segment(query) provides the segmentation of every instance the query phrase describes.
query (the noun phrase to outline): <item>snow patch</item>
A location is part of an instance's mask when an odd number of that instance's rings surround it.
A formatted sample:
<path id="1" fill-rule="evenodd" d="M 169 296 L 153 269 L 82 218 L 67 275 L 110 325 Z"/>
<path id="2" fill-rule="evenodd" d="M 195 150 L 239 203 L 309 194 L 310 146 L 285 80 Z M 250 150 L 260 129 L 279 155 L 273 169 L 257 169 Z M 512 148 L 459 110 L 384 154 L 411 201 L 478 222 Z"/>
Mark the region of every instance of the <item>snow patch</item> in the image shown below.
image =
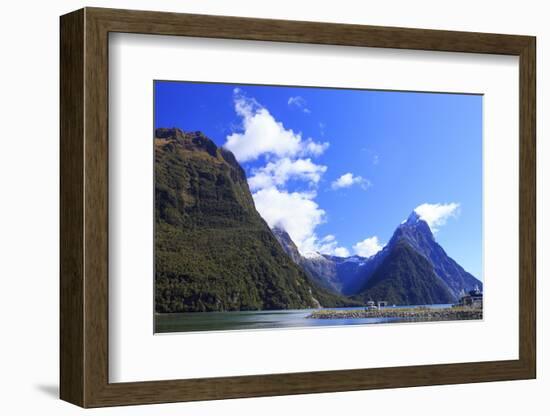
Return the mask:
<path id="1" fill-rule="evenodd" d="M 303 257 L 310 259 L 324 259 L 324 256 L 318 252 L 314 251 L 308 251 L 303 254 Z"/>

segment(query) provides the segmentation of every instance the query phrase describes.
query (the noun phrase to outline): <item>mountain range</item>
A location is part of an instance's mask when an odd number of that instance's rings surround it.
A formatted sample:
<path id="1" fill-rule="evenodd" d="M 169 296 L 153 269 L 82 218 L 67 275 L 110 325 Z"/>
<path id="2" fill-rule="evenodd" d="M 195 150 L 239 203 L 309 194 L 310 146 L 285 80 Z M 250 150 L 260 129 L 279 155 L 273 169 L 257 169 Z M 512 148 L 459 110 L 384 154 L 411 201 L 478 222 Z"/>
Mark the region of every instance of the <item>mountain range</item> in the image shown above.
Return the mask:
<path id="1" fill-rule="evenodd" d="M 461 294 L 477 287 L 482 290 L 482 283 L 447 255 L 443 248 L 437 243 L 429 226 L 414 210 L 395 230 L 392 237 L 386 246 L 374 256 L 367 258 L 358 256 L 338 257 L 316 253 L 306 256 L 300 256 L 288 234 L 279 228 L 272 230 L 285 251 L 320 285 L 341 294 L 362 302 L 382 300 L 395 304 L 403 305 L 449 303 L 457 301 Z"/>
<path id="2" fill-rule="evenodd" d="M 184 132 L 178 129 L 159 128 L 155 132 L 155 309 L 158 313 L 204 311 L 262 310 L 349 306 L 363 305 L 370 300 L 402 305 L 448 303 L 457 301 L 461 293 L 482 286 L 481 282 L 450 258 L 436 241 L 427 223 L 414 212 L 396 228 L 391 239 L 383 249 L 370 258 L 357 256 L 339 257 L 316 253 L 303 256 L 287 232 L 278 226 L 271 229 L 256 210 L 247 182 L 245 173 L 231 152 L 218 146 L 200 132 Z"/>

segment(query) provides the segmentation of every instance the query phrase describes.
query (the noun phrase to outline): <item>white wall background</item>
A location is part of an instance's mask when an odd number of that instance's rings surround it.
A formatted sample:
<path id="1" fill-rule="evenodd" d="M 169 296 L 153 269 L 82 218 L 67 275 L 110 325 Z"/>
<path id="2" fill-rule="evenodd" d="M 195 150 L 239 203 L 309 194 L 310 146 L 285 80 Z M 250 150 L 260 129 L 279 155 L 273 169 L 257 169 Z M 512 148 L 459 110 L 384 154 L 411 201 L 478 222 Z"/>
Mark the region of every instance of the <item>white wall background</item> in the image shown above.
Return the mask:
<path id="1" fill-rule="evenodd" d="M 539 360 L 537 380 L 345 393 L 311 395 L 91 410 L 87 414 L 118 415 L 160 415 L 165 414 L 196 415 L 301 414 L 332 415 L 344 412 L 422 415 L 462 415 L 468 407 L 474 406 L 473 414 L 510 414 L 528 411 L 544 415 L 550 408 L 550 361 L 544 358 L 549 332 L 542 329 L 549 312 L 542 300 L 550 298 L 543 276 L 549 263 L 545 261 L 543 247 L 550 242 L 550 228 L 542 213 L 549 208 L 548 193 L 543 191 L 550 171 L 542 165 L 550 163 L 550 146 L 546 143 L 544 130 L 545 104 L 550 98 L 546 60 L 550 53 L 550 29 L 545 2 L 532 0 L 514 1 L 495 0 L 442 2 L 438 0 L 367 2 L 349 0 L 329 1 L 305 1 L 287 0 L 267 1 L 235 0 L 224 2 L 213 0 L 160 0 L 82 1 L 54 0 L 47 2 L 19 0 L 15 2 L 4 2 L 0 16 L 1 46 L 0 79 L 0 120 L 2 144 L 0 148 L 0 188 L 2 192 L 0 207 L 0 318 L 2 338 L 0 345 L 0 409 L 3 414 L 44 414 L 69 415 L 84 412 L 78 408 L 58 400 L 58 162 L 58 121 L 59 53 L 58 16 L 83 6 L 96 6 L 303 20 L 536 35 L 538 39 L 538 220 Z"/>

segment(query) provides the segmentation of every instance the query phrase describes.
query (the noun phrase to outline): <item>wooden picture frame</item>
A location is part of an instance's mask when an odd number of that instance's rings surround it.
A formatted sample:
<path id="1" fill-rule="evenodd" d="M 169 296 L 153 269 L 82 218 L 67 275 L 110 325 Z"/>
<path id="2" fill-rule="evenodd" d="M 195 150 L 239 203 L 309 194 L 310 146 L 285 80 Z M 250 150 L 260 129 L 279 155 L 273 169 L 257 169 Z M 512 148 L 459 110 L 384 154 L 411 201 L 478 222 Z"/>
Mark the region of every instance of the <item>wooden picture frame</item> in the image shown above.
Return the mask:
<path id="1" fill-rule="evenodd" d="M 62 399 L 83 407 L 94 407 L 328 392 L 536 378 L 536 170 L 535 65 L 536 41 L 534 37 L 524 36 L 336 24 L 92 8 L 86 8 L 62 16 L 60 21 L 61 107 L 61 151 L 60 336 L 60 395 Z M 520 191 L 519 360 L 347 370 L 127 383 L 109 383 L 108 374 L 108 115 L 108 34 L 118 32 L 165 35 L 406 49 L 512 55 L 519 56 Z"/>

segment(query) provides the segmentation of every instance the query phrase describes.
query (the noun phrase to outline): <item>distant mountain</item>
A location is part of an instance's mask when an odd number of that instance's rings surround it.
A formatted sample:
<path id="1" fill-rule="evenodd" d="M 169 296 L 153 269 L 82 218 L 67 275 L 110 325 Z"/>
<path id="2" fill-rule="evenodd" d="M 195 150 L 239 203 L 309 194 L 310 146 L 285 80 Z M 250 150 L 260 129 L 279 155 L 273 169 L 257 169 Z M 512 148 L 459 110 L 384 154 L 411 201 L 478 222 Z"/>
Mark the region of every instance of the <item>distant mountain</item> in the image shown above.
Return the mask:
<path id="1" fill-rule="evenodd" d="M 437 276 L 446 283 L 454 297 L 458 298 L 463 290 L 467 292 L 477 287 L 482 290 L 483 283 L 466 271 L 456 262 L 446 254 L 445 250 L 436 242 L 434 237 L 428 224 L 419 217 L 417 213 L 413 211 L 405 222 L 397 228 L 388 245 L 390 246 L 395 245 L 398 241 L 405 240 L 420 254 L 427 258 L 432 265 Z"/>
<path id="2" fill-rule="evenodd" d="M 325 259 L 326 259 L 334 264 L 336 275 L 336 279 L 339 283 L 339 292 L 345 295 L 349 295 L 354 293 L 355 282 L 365 271 L 369 266 L 369 259 L 355 255 L 356 256 L 343 257 L 324 255 Z"/>
<path id="3" fill-rule="evenodd" d="M 294 243 L 288 233 L 279 227 L 274 227 L 272 231 L 284 250 L 293 260 L 296 264 L 300 265 L 312 280 L 322 287 L 336 293 L 347 294 L 345 289 L 356 277 L 360 269 L 365 263 L 366 259 L 359 256 L 354 256 L 346 258 L 326 255 L 314 252 L 302 256 Z"/>
<path id="4" fill-rule="evenodd" d="M 338 263 L 345 262 L 345 259 L 323 255 L 318 253 L 310 253 L 306 256 L 302 256 L 288 233 L 279 227 L 274 227 L 272 231 L 274 235 L 287 255 L 298 265 L 303 269 L 310 279 L 313 282 L 319 287 L 330 293 L 340 296 L 344 293 L 342 290 L 343 283 L 342 279 L 353 276 L 353 273 L 343 273 Z M 339 301 L 339 306 L 357 306 L 358 302 L 341 296 Z M 358 266 L 357 262 L 349 261 L 356 266 Z M 328 303 L 335 303 L 333 301 Z"/>
<path id="5" fill-rule="evenodd" d="M 318 287 L 296 263 L 287 255 L 255 208 L 244 172 L 231 152 L 217 146 L 200 132 L 186 133 L 178 129 L 161 129 L 155 131 L 155 309 L 159 313 L 177 312 L 293 309 L 343 305 L 345 299 Z"/>
<path id="6" fill-rule="evenodd" d="M 385 300 L 397 304 L 416 304 L 449 303 L 457 301 L 462 291 L 468 291 L 477 287 L 482 289 L 482 283 L 450 258 L 436 241 L 427 223 L 413 211 L 405 222 L 399 225 L 387 245 L 375 255 L 369 258 L 354 256 L 344 258 L 319 254 L 302 257 L 289 236 L 282 229 L 273 232 L 287 253 L 292 248 L 291 258 L 304 269 L 309 276 L 321 286 L 341 294 L 363 302 L 370 300 Z"/>
<path id="7" fill-rule="evenodd" d="M 447 286 L 435 273 L 431 263 L 404 240 L 399 240 L 396 244 L 392 245 L 361 291 L 354 297 L 364 302 L 384 300 L 391 304 L 404 305 L 442 304 L 455 302 L 455 298 Z"/>

